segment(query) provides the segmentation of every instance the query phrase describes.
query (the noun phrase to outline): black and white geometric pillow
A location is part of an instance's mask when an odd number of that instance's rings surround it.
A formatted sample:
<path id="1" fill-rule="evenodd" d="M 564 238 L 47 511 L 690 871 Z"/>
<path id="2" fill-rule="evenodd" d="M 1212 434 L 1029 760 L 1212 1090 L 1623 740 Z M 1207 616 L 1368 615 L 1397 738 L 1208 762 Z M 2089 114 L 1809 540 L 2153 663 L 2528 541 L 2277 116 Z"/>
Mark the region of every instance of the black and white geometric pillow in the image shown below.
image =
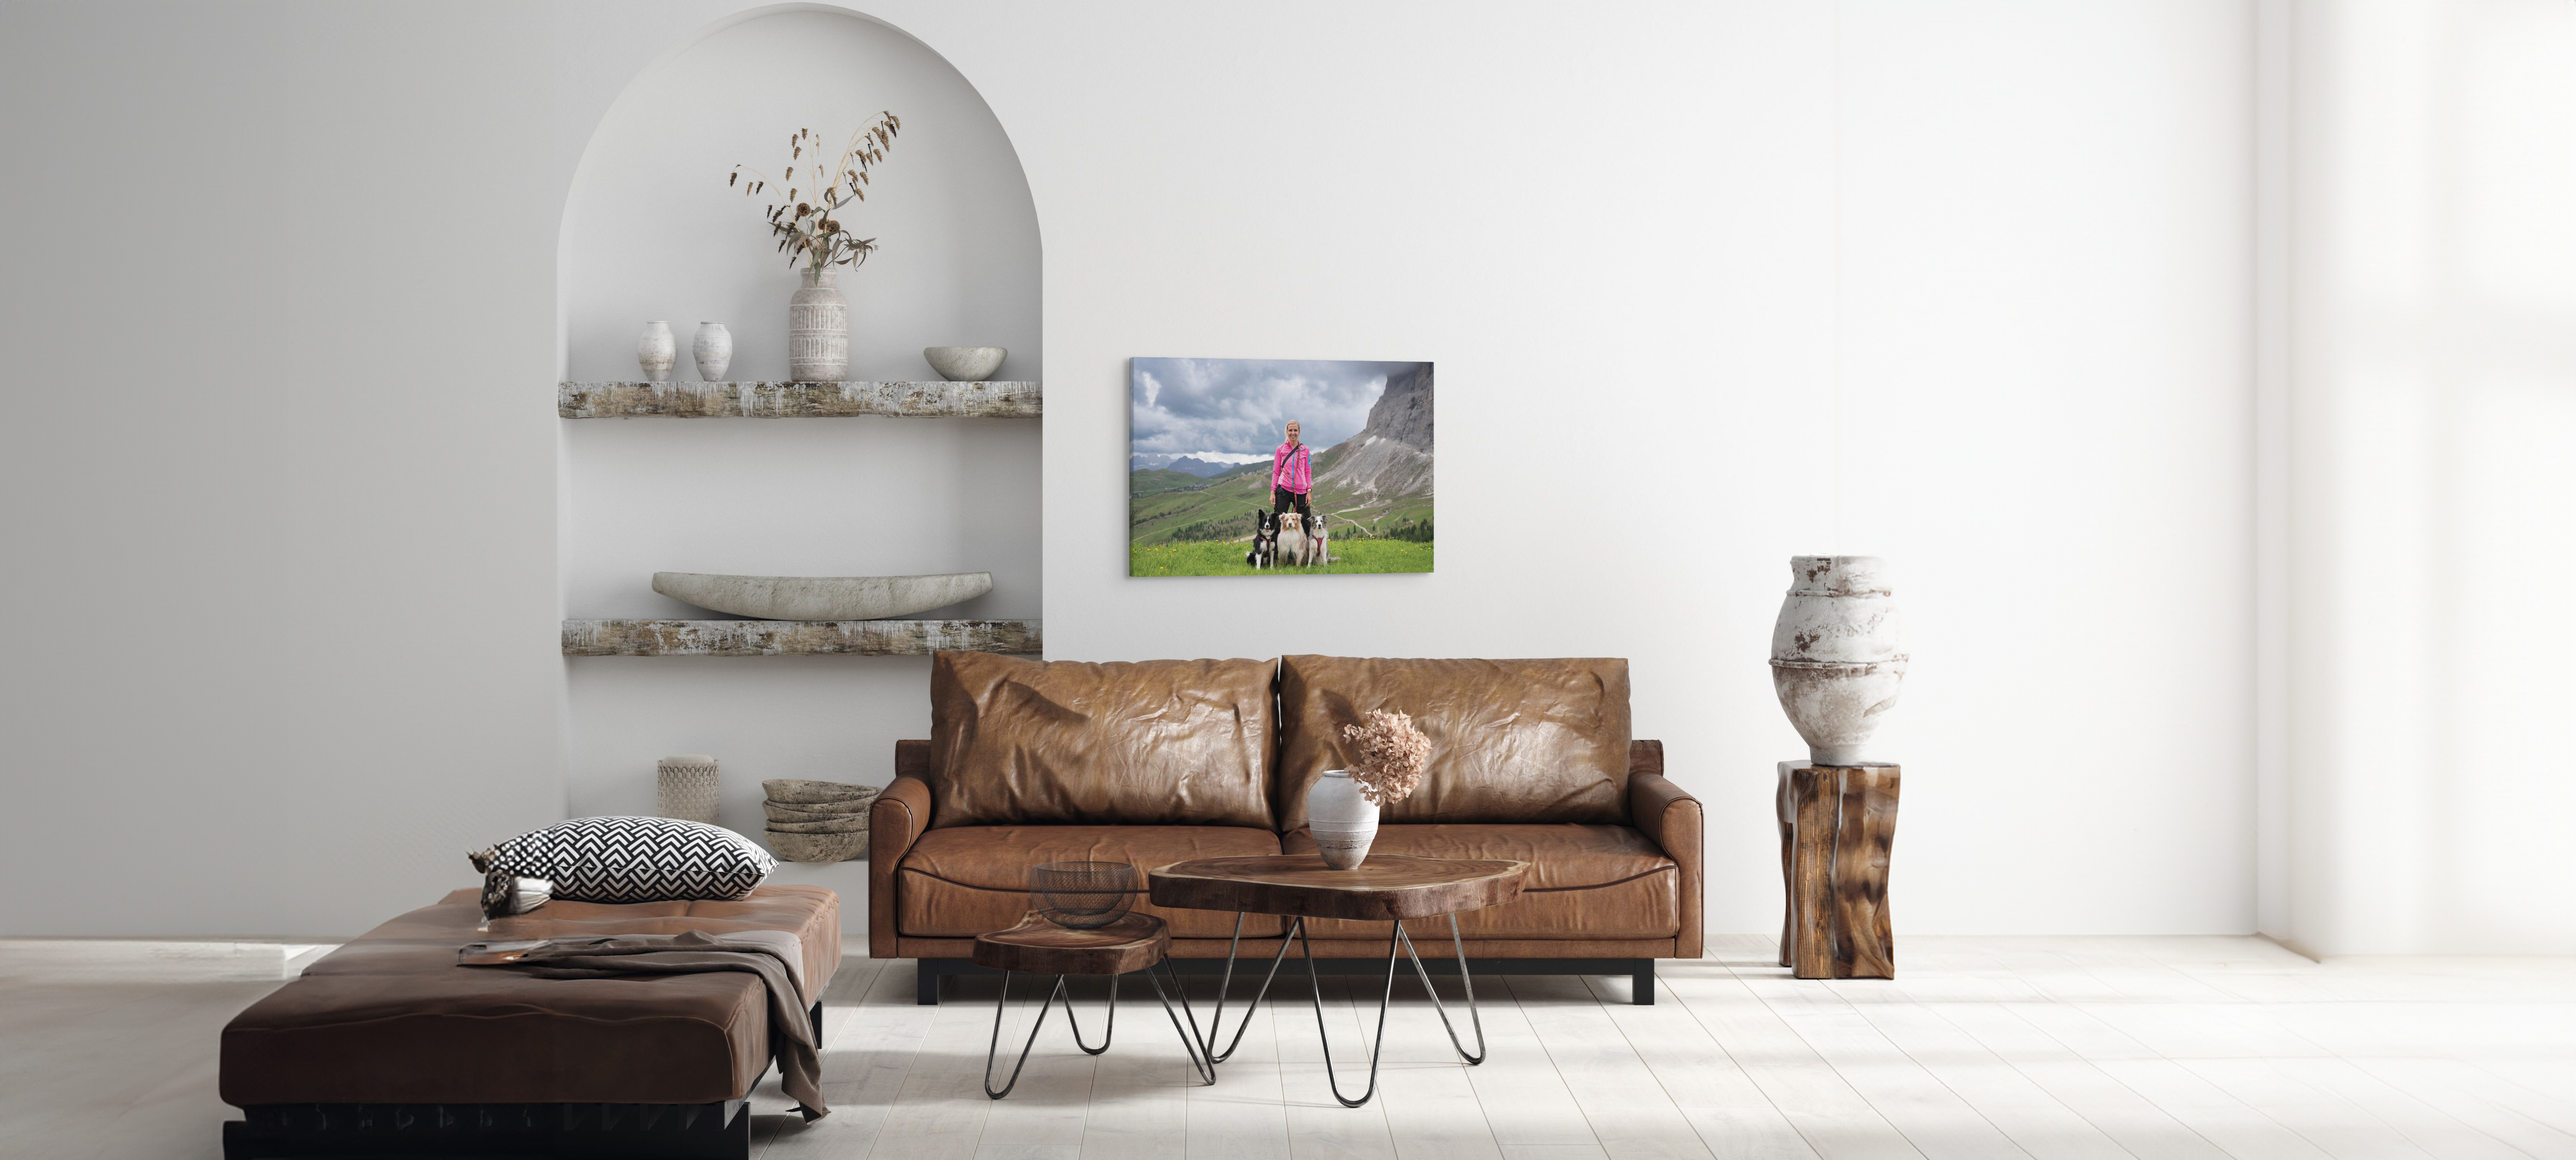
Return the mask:
<path id="1" fill-rule="evenodd" d="M 548 879 L 554 883 L 553 897 L 559 900 L 609 902 L 739 899 L 749 894 L 777 865 L 773 855 L 735 832 L 712 825 L 662 817 L 610 816 L 568 820 L 535 830 L 497 845 L 490 855 L 491 869 L 525 877 Z"/>

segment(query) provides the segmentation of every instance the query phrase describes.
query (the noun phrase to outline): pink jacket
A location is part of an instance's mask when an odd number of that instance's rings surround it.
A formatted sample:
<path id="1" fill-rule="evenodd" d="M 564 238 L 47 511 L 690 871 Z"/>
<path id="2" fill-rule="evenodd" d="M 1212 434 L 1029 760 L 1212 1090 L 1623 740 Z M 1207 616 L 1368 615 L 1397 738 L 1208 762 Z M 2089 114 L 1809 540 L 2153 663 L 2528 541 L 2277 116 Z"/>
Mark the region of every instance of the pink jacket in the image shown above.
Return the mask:
<path id="1" fill-rule="evenodd" d="M 1274 451 L 1273 487 L 1285 489 L 1293 493 L 1307 494 L 1311 487 L 1310 465 L 1311 448 L 1301 442 L 1292 449 L 1286 442 Z"/>

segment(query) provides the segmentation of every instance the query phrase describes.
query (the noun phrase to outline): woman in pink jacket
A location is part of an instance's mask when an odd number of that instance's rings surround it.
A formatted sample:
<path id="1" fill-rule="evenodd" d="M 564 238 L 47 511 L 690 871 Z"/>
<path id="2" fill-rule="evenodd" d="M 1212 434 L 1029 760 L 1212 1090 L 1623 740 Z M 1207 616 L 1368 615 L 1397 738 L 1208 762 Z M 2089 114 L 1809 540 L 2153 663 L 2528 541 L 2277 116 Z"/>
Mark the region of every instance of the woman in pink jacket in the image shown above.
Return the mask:
<path id="1" fill-rule="evenodd" d="M 1271 478 L 1274 494 L 1274 513 L 1285 512 L 1293 506 L 1301 516 L 1301 522 L 1311 521 L 1312 515 L 1309 505 L 1309 493 L 1311 489 L 1311 452 L 1300 440 L 1300 423 L 1291 419 L 1284 427 L 1285 442 L 1274 451 L 1274 464 Z"/>

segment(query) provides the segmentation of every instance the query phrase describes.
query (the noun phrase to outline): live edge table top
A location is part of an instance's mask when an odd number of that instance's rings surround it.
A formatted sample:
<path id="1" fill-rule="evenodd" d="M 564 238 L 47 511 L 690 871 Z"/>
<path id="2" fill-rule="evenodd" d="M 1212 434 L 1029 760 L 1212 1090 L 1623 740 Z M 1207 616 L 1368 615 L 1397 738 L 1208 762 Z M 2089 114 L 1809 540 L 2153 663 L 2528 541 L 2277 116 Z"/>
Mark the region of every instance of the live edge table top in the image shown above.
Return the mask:
<path id="1" fill-rule="evenodd" d="M 1151 902 L 1162 907 L 1245 912 L 1306 917 L 1382 921 L 1439 916 L 1480 909 L 1508 902 L 1520 894 L 1529 864 L 1518 860 L 1470 860 L 1375 854 L 1350 871 L 1330 869 L 1317 854 L 1198 859 L 1163 866 L 1148 873 Z"/>

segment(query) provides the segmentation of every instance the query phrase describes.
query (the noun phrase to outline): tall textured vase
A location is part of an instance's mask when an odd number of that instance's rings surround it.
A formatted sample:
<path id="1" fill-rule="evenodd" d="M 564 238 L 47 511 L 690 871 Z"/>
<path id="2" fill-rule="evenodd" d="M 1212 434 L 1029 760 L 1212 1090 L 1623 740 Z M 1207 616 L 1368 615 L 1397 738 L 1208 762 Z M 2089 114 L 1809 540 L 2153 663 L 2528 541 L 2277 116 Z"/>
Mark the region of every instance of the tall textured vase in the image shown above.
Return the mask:
<path id="1" fill-rule="evenodd" d="M 848 360 L 848 310 L 845 295 L 836 287 L 836 271 L 808 266 L 802 270 L 802 285 L 791 298 L 789 325 L 790 378 L 800 382 L 838 382 L 845 377 Z"/>
<path id="2" fill-rule="evenodd" d="M 1801 556 L 1792 558 L 1793 579 L 1775 627 L 1771 660 L 1776 692 L 1785 711 L 1819 765 L 1848 766 L 1865 764 L 1864 750 L 1882 715 L 1896 703 L 1909 660 L 1901 648 L 1901 621 L 1882 559 L 1863 556 Z"/>
<path id="3" fill-rule="evenodd" d="M 1307 814 L 1310 833 L 1326 866 L 1342 871 L 1358 867 L 1364 861 L 1378 829 L 1380 806 L 1367 800 L 1346 770 L 1327 770 L 1312 785 L 1307 794 Z"/>
<path id="4" fill-rule="evenodd" d="M 717 824 L 720 783 L 718 760 L 714 756 L 701 754 L 680 754 L 661 758 L 657 771 L 657 813 L 662 817 Z"/>

